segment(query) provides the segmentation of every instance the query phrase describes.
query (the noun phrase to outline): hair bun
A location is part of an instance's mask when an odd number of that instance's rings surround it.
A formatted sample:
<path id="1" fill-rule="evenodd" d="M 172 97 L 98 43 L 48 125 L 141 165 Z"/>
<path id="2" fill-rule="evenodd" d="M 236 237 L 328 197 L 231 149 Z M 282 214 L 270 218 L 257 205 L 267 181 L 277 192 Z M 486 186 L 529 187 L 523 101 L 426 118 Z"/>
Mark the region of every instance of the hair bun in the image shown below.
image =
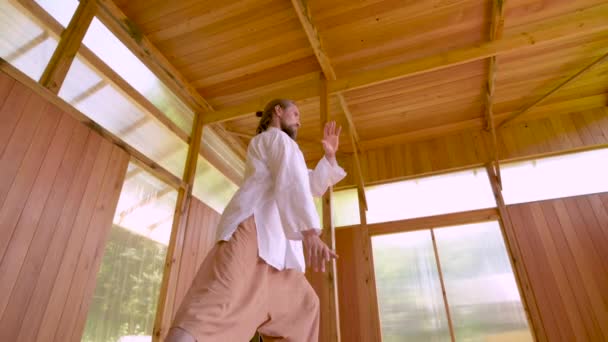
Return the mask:
<path id="1" fill-rule="evenodd" d="M 263 111 L 257 111 L 256 114 L 257 117 L 262 117 L 263 115 Z"/>

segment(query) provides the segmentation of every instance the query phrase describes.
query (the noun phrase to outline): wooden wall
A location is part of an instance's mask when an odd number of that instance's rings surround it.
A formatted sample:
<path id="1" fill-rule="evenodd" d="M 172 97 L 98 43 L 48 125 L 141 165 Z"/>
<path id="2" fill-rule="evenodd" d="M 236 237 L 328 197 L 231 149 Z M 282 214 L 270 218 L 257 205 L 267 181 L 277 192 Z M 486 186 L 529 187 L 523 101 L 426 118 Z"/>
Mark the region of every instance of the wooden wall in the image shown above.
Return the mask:
<path id="1" fill-rule="evenodd" d="M 608 341 L 608 193 L 597 194 L 508 206 L 507 209 L 513 225 L 517 241 L 536 301 L 540 319 L 533 316 L 534 324 L 540 333 L 539 340 L 556 341 Z"/>
<path id="2" fill-rule="evenodd" d="M 0 341 L 80 341 L 108 233 L 110 229 L 129 159 L 128 154 L 6 74 L 0 74 Z"/>
<path id="3" fill-rule="evenodd" d="M 507 212 L 516 238 L 508 244 L 517 246 L 515 259 L 522 264 L 530 285 L 522 294 L 531 314 L 532 322 L 538 341 L 608 341 L 608 247 L 608 193 L 603 193 L 507 206 Z M 377 224 L 368 227 L 370 233 L 366 235 L 366 228 L 360 225 L 337 229 L 336 234 L 337 251 L 340 256 L 338 260 L 338 275 L 341 328 L 343 341 L 378 341 L 379 327 L 371 248 L 365 253 L 370 243 L 369 234 L 394 232 L 396 227 L 406 230 L 439 225 L 428 222 L 441 220 L 445 226 L 450 222 L 459 225 L 459 214 L 451 214 L 444 217 L 424 218 Z"/>
<path id="4" fill-rule="evenodd" d="M 371 241 L 363 226 L 355 226 L 351 228 L 336 229 L 336 249 L 339 256 L 337 260 L 338 268 L 338 279 L 340 321 L 341 341 L 356 342 L 380 341 L 380 328 L 373 270 L 373 263 L 371 255 Z"/>
<path id="5" fill-rule="evenodd" d="M 177 310 L 190 286 L 199 267 L 208 253 L 213 247 L 215 243 L 217 227 L 221 215 L 196 198 L 192 197 L 188 211 L 188 218 L 183 231 L 183 235 L 178 235 L 178 240 L 176 244 L 177 251 L 181 251 L 173 262 L 177 272 L 173 272 L 176 278 L 171 280 L 171 284 L 167 292 L 167 300 L 164 312 L 162 324 L 160 328 L 160 332 L 162 339 L 166 335 Z"/>
<path id="6" fill-rule="evenodd" d="M 181 258 L 179 266 L 179 273 L 178 286 L 175 295 L 175 301 L 178 305 L 173 308 L 173 315 L 175 314 L 181 302 L 189 288 L 198 270 L 204 259 L 213 247 L 216 241 L 217 226 L 221 215 L 211 208 L 197 199 L 193 198 L 189 208 L 189 212 Z"/>
<path id="7" fill-rule="evenodd" d="M 360 154 L 361 166 L 366 184 L 466 167 L 483 164 L 489 161 L 489 135 L 486 131 L 474 130 L 466 130 L 439 137 L 397 145 L 385 148 L 369 150 Z M 499 159 L 504 160 L 579 149 L 587 147 L 608 144 L 608 108 L 604 107 L 577 112 L 557 114 L 529 121 L 515 123 L 497 130 Z M 350 174 L 338 186 L 347 186 L 355 184 L 352 177 L 355 173 L 350 158 L 342 158 L 340 162 Z"/>

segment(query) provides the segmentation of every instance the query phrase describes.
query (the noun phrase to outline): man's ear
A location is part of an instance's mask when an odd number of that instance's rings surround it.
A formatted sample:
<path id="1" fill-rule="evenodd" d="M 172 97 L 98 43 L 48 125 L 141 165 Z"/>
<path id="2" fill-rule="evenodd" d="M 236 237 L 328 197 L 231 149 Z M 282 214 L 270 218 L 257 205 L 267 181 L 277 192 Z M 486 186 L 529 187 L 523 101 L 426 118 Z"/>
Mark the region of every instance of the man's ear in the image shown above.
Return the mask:
<path id="1" fill-rule="evenodd" d="M 280 104 L 276 104 L 278 105 L 275 105 L 274 110 L 275 108 L 275 113 L 279 118 L 281 117 L 283 113 L 283 109 Z"/>

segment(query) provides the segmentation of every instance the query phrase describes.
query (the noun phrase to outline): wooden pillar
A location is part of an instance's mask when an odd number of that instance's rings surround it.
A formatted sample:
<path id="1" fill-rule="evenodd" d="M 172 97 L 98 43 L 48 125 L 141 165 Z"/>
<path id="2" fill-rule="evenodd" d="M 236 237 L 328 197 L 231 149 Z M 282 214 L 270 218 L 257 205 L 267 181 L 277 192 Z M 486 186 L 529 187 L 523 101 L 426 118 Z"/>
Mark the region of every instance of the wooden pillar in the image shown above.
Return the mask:
<path id="1" fill-rule="evenodd" d="M 336 273 L 337 269 L 335 260 L 333 260 L 327 269 L 325 273 L 315 272 L 310 269 L 307 270 L 306 276 L 319 297 L 321 316 L 319 342 L 340 342 L 339 315 L 337 280 Z M 331 248 L 335 250 L 335 231 L 333 222 L 332 203 L 331 198 L 332 188 L 330 187 L 322 199 L 323 213 L 323 229 L 321 239 Z M 322 74 L 320 94 L 320 134 L 323 135 L 325 123 L 328 121 L 329 101 L 325 77 Z"/>
<path id="2" fill-rule="evenodd" d="M 515 232 L 502 195 L 502 188 L 499 183 L 495 169 L 493 165 L 489 164 L 486 167 L 487 172 L 496 202 L 499 215 L 499 222 L 501 230 L 505 243 L 520 295 L 530 329 L 535 341 L 538 341 L 538 335 L 534 322 L 540 322 L 539 312 L 529 279 L 526 267 L 522 260 L 522 254 L 517 241 Z"/>
<path id="3" fill-rule="evenodd" d="M 176 206 L 169 245 L 168 247 L 162 281 L 157 308 L 153 334 L 153 342 L 163 341 L 167 334 L 173 319 L 173 314 L 177 305 L 181 304 L 175 302 L 175 296 L 177 287 L 178 273 L 179 268 L 174 266 L 179 264 L 184 242 L 185 230 L 188 218 L 189 208 L 192 196 L 192 189 L 194 181 L 201 142 L 203 127 L 203 123 L 200 113 L 196 113 L 193 124 L 192 133 L 183 178 L 185 186 L 179 188 Z"/>

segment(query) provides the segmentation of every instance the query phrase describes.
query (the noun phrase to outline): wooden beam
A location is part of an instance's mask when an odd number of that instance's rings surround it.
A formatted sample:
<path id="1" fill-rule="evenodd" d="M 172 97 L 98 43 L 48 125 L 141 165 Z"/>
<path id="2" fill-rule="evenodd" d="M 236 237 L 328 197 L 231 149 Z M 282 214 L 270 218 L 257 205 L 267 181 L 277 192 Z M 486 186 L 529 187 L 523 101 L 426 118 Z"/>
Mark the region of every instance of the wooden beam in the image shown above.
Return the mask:
<path id="1" fill-rule="evenodd" d="M 514 113 L 510 115 L 501 122 L 498 126 L 499 129 L 516 118 L 528 112 L 532 109 L 537 105 L 572 81 L 576 79 L 580 76 L 586 72 L 590 70 L 595 66 L 600 64 L 605 61 L 608 57 L 608 53 L 605 54 L 596 59 L 591 63 L 583 68 L 579 71 L 567 79 L 561 82 L 553 88 L 548 92 L 533 102 L 527 105 L 519 111 Z M 608 23 L 608 15 L 606 20 Z"/>
<path id="2" fill-rule="evenodd" d="M 486 129 L 490 131 L 490 155 L 494 169 L 497 175 L 498 182 L 502 189 L 502 186 L 497 141 L 493 110 L 495 90 L 496 69 L 497 69 L 496 61 L 497 57 L 492 55 L 489 59 L 488 70 L 488 78 L 486 84 L 485 110 L 486 124 Z M 494 41 L 502 38 L 502 34 L 504 26 L 504 0 L 494 0 L 492 3 L 492 10 L 490 24 L 489 40 Z"/>
<path id="3" fill-rule="evenodd" d="M 420 230 L 439 226 L 444 227 L 497 220 L 499 216 L 496 208 L 491 208 L 487 209 L 482 209 L 465 212 L 454 213 L 434 216 L 410 219 L 372 224 L 368 224 L 369 231 L 372 236 Z"/>
<path id="4" fill-rule="evenodd" d="M 98 71 L 104 79 L 116 85 L 119 91 L 131 98 L 140 106 L 144 108 L 155 117 L 170 130 L 187 143 L 189 142 L 189 136 L 190 132 L 185 132 L 171 121 L 148 100 L 140 94 L 115 72 L 110 68 L 85 46 L 81 46 L 79 51 L 89 65 Z M 61 24 L 51 16 L 33 0 L 17 0 L 19 4 L 44 26 L 50 30 L 55 35 L 60 36 L 64 30 Z M 232 143 L 235 139 L 229 139 L 228 142 L 239 158 L 243 158 L 246 152 L 243 146 L 236 143 Z M 220 125 L 213 125 L 212 130 L 217 131 L 222 134 L 223 127 Z M 236 181 L 233 175 L 239 172 L 235 170 L 229 170 L 231 174 L 230 178 Z M 201 149 L 201 155 L 209 160 L 211 156 L 205 156 Z M 144 52 L 132 51 L 134 54 L 139 55 Z M 181 98 L 175 90 L 170 88 L 180 98 Z M 223 170 L 225 168 L 215 165 Z M 161 78 L 157 73 L 157 77 Z"/>
<path id="5" fill-rule="evenodd" d="M 196 113 L 204 113 L 203 117 L 215 111 L 213 107 L 193 88 L 189 82 L 164 56 L 148 39 L 135 23 L 130 20 L 114 3 L 112 0 L 96 0 L 98 5 L 97 15 L 102 22 L 165 84 L 171 91 Z M 224 126 L 219 125 L 213 125 L 213 129 L 224 138 L 229 139 L 226 143 L 242 158 L 246 155 L 246 147 L 239 141 L 226 134 L 223 134 Z M 203 118 L 203 124 L 210 124 L 213 122 L 209 122 Z"/>
<path id="6" fill-rule="evenodd" d="M 375 338 L 371 339 L 375 341 L 380 341 L 382 336 L 378 303 L 377 294 L 376 278 L 375 277 L 373 255 L 372 245 L 366 214 L 367 208 L 363 207 L 359 194 L 359 206 L 360 224 L 357 228 L 357 233 L 363 236 L 359 239 L 362 245 L 354 247 L 359 248 L 365 262 L 362 266 L 362 277 L 365 281 L 365 290 L 370 301 L 370 312 L 373 330 L 372 334 Z"/>
<path id="7" fill-rule="evenodd" d="M 368 206 L 365 193 L 365 187 L 364 178 L 363 178 L 361 165 L 358 152 L 354 148 L 353 155 L 355 166 L 357 187 L 358 191 L 359 205 L 364 211 L 368 211 Z M 351 135 L 351 144 L 355 144 L 353 137 Z"/>
<path id="8" fill-rule="evenodd" d="M 84 62 L 88 64 L 93 69 L 97 70 L 102 78 L 107 82 L 115 85 L 117 89 L 127 98 L 133 100 L 136 105 L 142 108 L 169 130 L 179 137 L 183 141 L 187 144 L 190 142 L 190 132 L 185 131 L 171 120 L 144 96 L 134 88 L 96 55 L 91 50 L 86 47 L 80 49 L 81 54 L 84 58 Z"/>
<path id="9" fill-rule="evenodd" d="M 35 93 L 43 97 L 43 98 L 59 108 L 116 145 L 127 151 L 130 155 L 135 158 L 131 159 L 148 172 L 154 175 L 171 186 L 177 189 L 184 186 L 184 183 L 177 177 L 163 167 L 152 160 L 107 130 L 96 123 L 52 92 L 30 78 L 1 58 L 0 59 L 0 70 L 15 79 L 29 88 Z"/>
<path id="10" fill-rule="evenodd" d="M 456 342 L 454 329 L 447 296 L 446 288 L 438 252 L 437 244 L 434 232 L 434 229 L 431 228 L 430 230 L 436 264 L 437 269 L 443 296 L 444 305 L 448 322 L 448 326 L 451 338 L 451 342 Z"/>
<path id="11" fill-rule="evenodd" d="M 361 151 L 367 151 L 392 145 L 427 139 L 469 129 L 483 129 L 485 122 L 483 117 L 471 119 L 432 127 L 385 137 L 367 140 L 361 142 Z M 608 94 L 600 94 L 586 97 L 563 101 L 539 106 L 524 116 L 519 116 L 508 124 L 536 119 L 573 111 L 581 111 L 589 109 L 605 107 L 608 102 Z M 512 112 L 493 114 L 494 120 L 499 121 L 509 116 Z"/>
<path id="12" fill-rule="evenodd" d="M 524 32 L 506 37 L 502 39 L 485 43 L 472 47 L 460 48 L 436 55 L 379 69 L 364 72 L 330 82 L 329 89 L 331 93 L 365 87 L 405 77 L 443 69 L 453 66 L 504 54 L 532 46 L 539 46 L 548 43 L 552 43 L 608 30 L 608 4 L 601 4 L 576 11 L 559 17 L 548 19 L 538 24 L 533 24 Z"/>
<path id="13" fill-rule="evenodd" d="M 173 265 L 179 265 L 182 247 L 183 247 L 190 203 L 192 198 L 192 190 L 195 178 L 197 163 L 200 151 L 203 128 L 203 124 L 200 113 L 196 113 L 193 124 L 191 136 L 193 137 L 189 146 L 185 167 L 182 179 L 186 183 L 186 187 L 180 188 L 178 194 L 169 244 L 167 252 L 165 264 L 157 308 L 153 333 L 153 342 L 163 341 L 166 336 L 171 325 L 172 315 L 175 306 L 180 304 L 175 302 L 175 293 L 177 286 L 179 268 Z"/>
<path id="14" fill-rule="evenodd" d="M 320 296 L 320 299 L 324 298 L 328 301 L 321 300 L 321 306 L 322 316 L 321 329 L 327 331 L 321 331 L 320 340 L 327 339 L 325 342 L 335 341 L 341 342 L 338 294 L 337 271 L 336 260 L 332 260 L 329 270 L 323 276 L 323 282 L 319 291 L 327 292 L 327 296 Z M 331 186 L 322 198 L 323 208 L 323 240 L 332 250 L 336 251 L 335 232 L 335 226 L 333 221 L 332 194 L 333 190 Z M 323 138 L 324 134 L 324 127 L 329 118 L 329 94 L 327 93 L 326 82 L 321 82 L 320 103 L 320 137 Z"/>
<path id="15" fill-rule="evenodd" d="M 93 18 L 96 10 L 94 0 L 82 0 L 79 4 L 68 26 L 61 35 L 58 45 L 44 71 L 40 79 L 40 83 L 54 93 L 57 94 L 62 85 L 84 37 Z"/>
<path id="16" fill-rule="evenodd" d="M 308 5 L 304 0 L 292 0 L 292 4 L 296 13 L 305 32 L 308 40 L 323 71 L 320 87 L 320 94 L 322 111 L 328 111 L 329 96 L 327 82 L 336 79 L 336 74 L 334 69 L 331 64 L 330 60 L 325 51 L 319 34 L 313 22 Z M 348 124 L 348 132 L 352 148 L 355 153 L 355 161 L 358 171 L 358 192 L 360 201 L 367 211 L 367 205 L 363 184 L 363 178 L 359 159 L 356 153 L 359 149 L 359 137 L 354 124 L 350 110 L 342 93 L 338 93 L 337 95 Z M 321 120 L 321 130 L 323 130 L 323 126 L 327 119 L 326 117 L 325 121 Z"/>
<path id="17" fill-rule="evenodd" d="M 133 21 L 132 22 L 112 0 L 96 0 L 99 9 L 97 15 L 102 22 L 137 56 L 141 59 L 144 64 L 150 68 L 155 75 L 173 91 L 176 95 L 197 112 L 209 112 L 214 110 L 189 83 L 185 77 L 179 72 L 149 40 Z"/>
<path id="18" fill-rule="evenodd" d="M 524 32 L 508 36 L 498 40 L 481 44 L 476 46 L 456 49 L 428 57 L 425 57 L 391 66 L 368 71 L 337 79 L 329 82 L 328 86 L 330 94 L 370 86 L 380 83 L 439 70 L 491 57 L 505 54 L 531 47 L 554 43 L 608 30 L 608 4 L 601 4 L 576 11 L 571 13 L 545 20 L 539 23 L 527 25 Z M 249 115 L 265 104 L 270 99 L 263 97 L 243 104 L 220 110 L 205 118 L 206 123 L 226 121 Z M 312 84 L 296 89 L 283 89 L 280 93 L 295 100 L 300 100 L 318 95 L 318 84 Z"/>
<path id="19" fill-rule="evenodd" d="M 523 258 L 510 217 L 502 195 L 502 191 L 500 186 L 494 168 L 490 165 L 486 166 L 488 176 L 497 205 L 497 210 L 502 236 L 507 249 L 511 266 L 515 276 L 516 281 L 529 326 L 536 342 L 538 334 L 531 318 L 533 316 L 538 317 L 539 312 L 534 294 L 533 294 L 525 264 L 522 259 Z"/>
<path id="20" fill-rule="evenodd" d="M 309 7 L 307 2 L 303 0 L 291 0 L 292 4 L 303 28 L 310 44 L 325 75 L 325 78 L 329 80 L 335 80 L 337 76 L 328 56 L 324 48 L 319 34 L 314 24 L 311 16 Z M 355 143 L 359 143 L 359 136 L 357 133 L 352 116 L 345 99 L 342 93 L 338 93 L 337 95 L 344 114 L 349 126 L 349 134 L 353 135 Z M 353 148 L 358 149 L 355 145 Z"/>

